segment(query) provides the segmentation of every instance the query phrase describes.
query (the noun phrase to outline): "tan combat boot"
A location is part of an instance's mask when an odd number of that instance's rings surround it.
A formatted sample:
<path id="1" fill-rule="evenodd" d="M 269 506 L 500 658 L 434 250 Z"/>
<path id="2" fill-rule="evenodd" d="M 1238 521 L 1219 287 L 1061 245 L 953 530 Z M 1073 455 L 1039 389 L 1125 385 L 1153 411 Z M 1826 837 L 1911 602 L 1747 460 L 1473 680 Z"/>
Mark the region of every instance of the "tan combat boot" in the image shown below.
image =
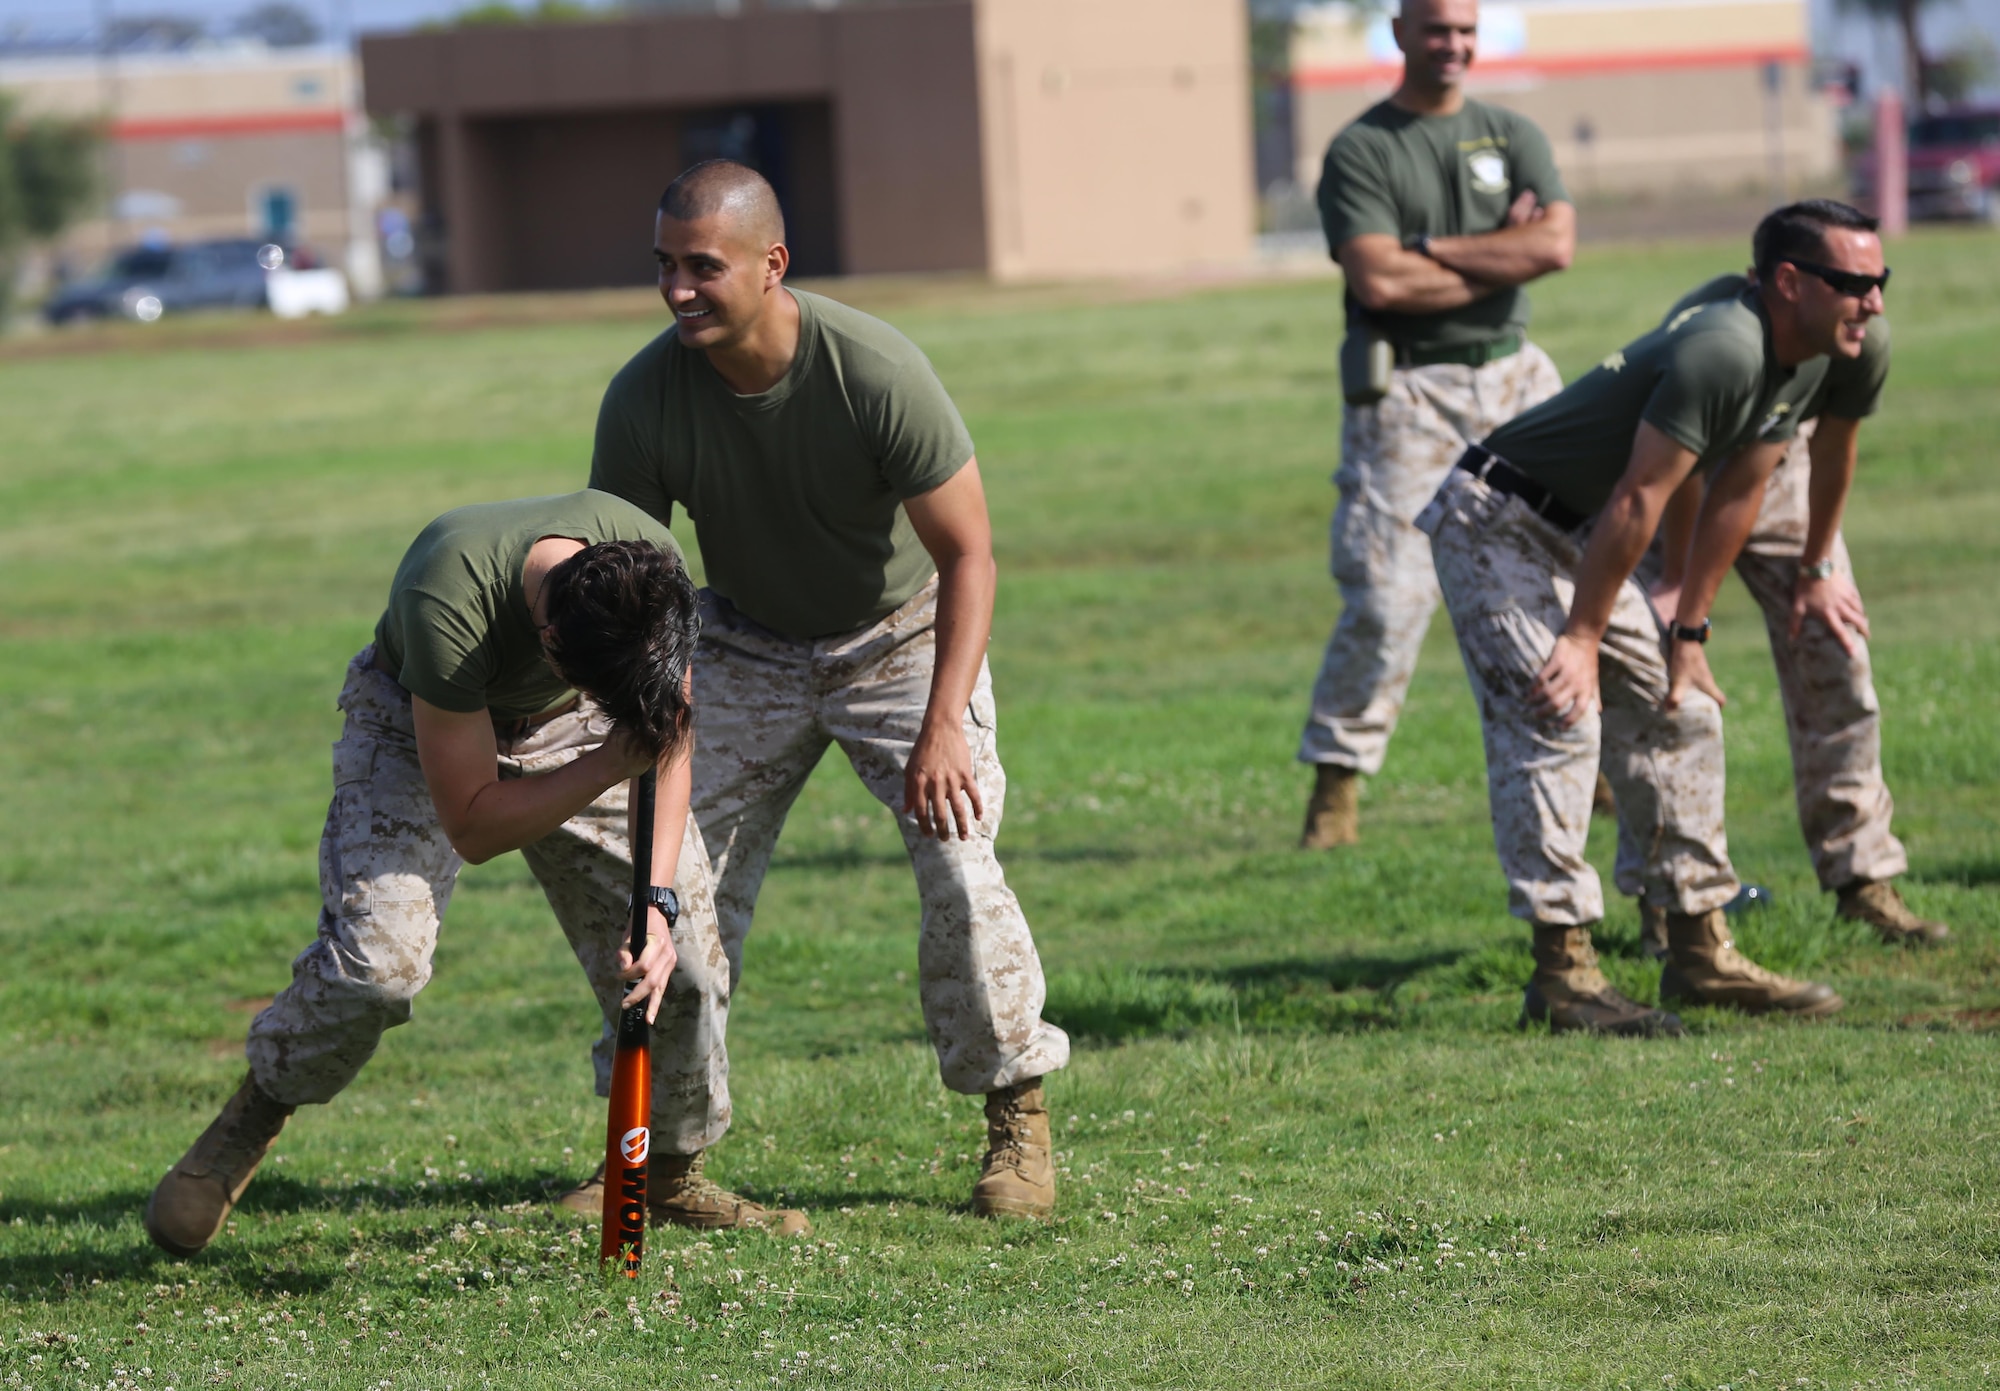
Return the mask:
<path id="1" fill-rule="evenodd" d="M 1309 799 L 1299 849 L 1327 849 L 1356 844 L 1359 838 L 1359 801 L 1360 776 L 1353 769 L 1322 763 L 1316 766 L 1314 789 Z"/>
<path id="2" fill-rule="evenodd" d="M 557 1199 L 557 1206 L 574 1214 L 589 1217 L 598 1217 L 602 1214 L 605 1183 L 606 1165 L 601 1161 L 592 1175 Z"/>
<path id="3" fill-rule="evenodd" d="M 1534 924 L 1533 949 L 1536 968 L 1524 992 L 1521 1028 L 1532 1022 L 1548 1022 L 1552 1032 L 1582 1031 L 1623 1036 L 1678 1037 L 1685 1032 L 1678 1017 L 1667 1011 L 1645 1007 L 1618 993 L 1602 975 L 1588 927 Z"/>
<path id="4" fill-rule="evenodd" d="M 1667 932 L 1667 910 L 1662 906 L 1650 904 L 1642 898 L 1639 902 L 1641 925 L 1641 946 L 1643 954 L 1649 959 L 1655 961 L 1665 961 L 1670 953 Z"/>
<path id="5" fill-rule="evenodd" d="M 651 1222 L 707 1230 L 749 1227 L 785 1237 L 810 1237 L 812 1225 L 801 1210 L 767 1208 L 721 1187 L 703 1174 L 706 1151 L 698 1151 L 690 1156 L 655 1152 L 649 1165 L 648 1206 Z"/>
<path id="6" fill-rule="evenodd" d="M 190 1257 L 202 1250 L 217 1234 L 295 1108 L 268 1098 L 248 1075 L 214 1121 L 156 1186 L 144 1214 L 145 1229 L 158 1246 L 177 1256 Z"/>
<path id="7" fill-rule="evenodd" d="M 1056 1202 L 1050 1128 L 1040 1079 L 1029 1079 L 988 1094 L 985 1106 L 989 1137 L 982 1173 L 973 1190 L 973 1209 L 980 1216 L 1051 1217 Z"/>
<path id="8" fill-rule="evenodd" d="M 1821 1017 L 1841 1010 L 1845 1001 L 1827 984 L 1794 980 L 1768 971 L 1736 950 L 1724 911 L 1717 909 L 1695 915 L 1668 911 L 1667 922 L 1670 955 L 1662 973 L 1660 995 L 1663 1003 L 1727 1006 L 1753 1013 L 1777 1011 L 1801 1017 Z"/>
<path id="9" fill-rule="evenodd" d="M 1857 880 L 1837 890 L 1837 917 L 1868 923 L 1886 945 L 1925 946 L 1941 943 L 1950 937 L 1950 928 L 1942 922 L 1920 918 L 1910 910 L 1892 881 Z"/>

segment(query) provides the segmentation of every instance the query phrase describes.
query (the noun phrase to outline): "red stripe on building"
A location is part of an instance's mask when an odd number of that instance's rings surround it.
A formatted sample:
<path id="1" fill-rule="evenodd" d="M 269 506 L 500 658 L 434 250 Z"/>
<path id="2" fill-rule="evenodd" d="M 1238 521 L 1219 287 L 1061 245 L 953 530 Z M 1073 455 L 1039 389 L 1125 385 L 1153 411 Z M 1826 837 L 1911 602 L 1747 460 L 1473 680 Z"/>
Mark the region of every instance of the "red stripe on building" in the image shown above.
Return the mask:
<path id="1" fill-rule="evenodd" d="M 1519 57 L 1476 61 L 1470 70 L 1470 78 L 1527 76 L 1566 77 L 1611 75 L 1647 71 L 1760 66 L 1768 63 L 1803 64 L 1810 60 L 1810 52 L 1804 45 L 1782 48 L 1760 47 L 1674 51 L 1561 54 L 1537 58 Z M 1294 87 L 1331 87 L 1389 84 L 1399 81 L 1403 70 L 1399 64 L 1371 64 L 1346 67 L 1303 69 L 1291 74 Z"/>
<path id="2" fill-rule="evenodd" d="M 170 140 L 236 137 L 316 131 L 339 131 L 345 128 L 346 114 L 338 109 L 319 109 L 307 111 L 255 112 L 221 115 L 160 118 L 129 118 L 112 122 L 112 137 L 123 141 Z"/>

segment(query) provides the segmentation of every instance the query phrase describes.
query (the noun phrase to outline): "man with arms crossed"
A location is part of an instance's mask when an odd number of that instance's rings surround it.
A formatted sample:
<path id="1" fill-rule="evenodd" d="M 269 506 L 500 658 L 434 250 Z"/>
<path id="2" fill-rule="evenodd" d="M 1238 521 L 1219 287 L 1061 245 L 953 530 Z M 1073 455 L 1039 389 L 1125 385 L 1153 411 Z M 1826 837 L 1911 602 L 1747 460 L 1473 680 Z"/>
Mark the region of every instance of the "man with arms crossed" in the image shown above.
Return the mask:
<path id="1" fill-rule="evenodd" d="M 1417 523 L 1431 536 L 1440 582 L 1481 712 L 1497 849 L 1510 886 L 1510 911 L 1532 924 L 1535 969 L 1524 995 L 1523 1020 L 1547 1020 L 1553 1028 L 1640 1034 L 1680 1032 L 1676 1016 L 1637 1005 L 1611 988 L 1597 968 L 1590 928 L 1603 917 L 1602 887 L 1583 854 L 1600 751 L 1623 814 L 1647 841 L 1645 896 L 1668 907 L 1662 1002 L 1715 1004 L 1820 1017 L 1842 1006 L 1830 987 L 1778 977 L 1735 951 L 1722 909 L 1739 887 L 1725 848 L 1720 698 L 1705 662 L 1708 605 L 1753 525 L 1764 484 L 1826 372 L 1829 355 L 1858 357 L 1886 275 L 1873 221 L 1840 203 L 1818 202 L 1779 209 L 1757 231 L 1759 284 L 1738 298 L 1687 309 L 1467 452 Z M 1668 642 L 1634 572 L 1657 531 L 1665 505 L 1691 473 L 1725 461 L 1703 501 Z"/>
<path id="2" fill-rule="evenodd" d="M 898 816 L 922 900 L 918 974 L 926 1025 L 948 1088 L 985 1097 L 990 1141 L 972 1202 L 980 1214 L 1048 1215 L 1055 1199 L 1042 1077 L 1068 1061 L 1068 1038 L 1041 1018 L 1045 984 L 1030 932 L 993 851 L 1006 787 L 995 744 L 995 709 L 985 660 L 996 580 L 984 491 L 969 435 L 925 357 L 896 330 L 856 310 L 782 284 L 789 260 L 781 213 L 769 183 L 746 166 L 714 160 L 688 169 L 665 191 L 655 225 L 660 290 L 676 322 L 614 377 L 600 409 L 591 480 L 665 522 L 678 503 L 693 519 L 707 574 L 694 690 L 700 719 L 692 806 L 714 868 L 719 929 L 735 981 L 755 901 L 786 814 L 830 742 L 838 744 L 868 789 Z M 727 1001 L 716 1001 L 713 1029 L 721 1037 Z"/>
<path id="3" fill-rule="evenodd" d="M 1890 945 L 1930 945 L 1950 937 L 1948 925 L 1916 916 L 1893 883 L 1907 868 L 1907 856 L 1890 827 L 1893 804 L 1881 767 L 1880 708 L 1872 682 L 1868 625 L 1839 526 L 1856 463 L 1860 422 L 1874 413 L 1890 367 L 1889 321 L 1870 320 L 1859 356 L 1832 358 L 1820 390 L 1802 412 L 1801 430 L 1768 482 L 1754 528 L 1734 567 L 1763 611 L 1790 739 L 1796 798 L 1802 830 L 1822 889 L 1836 893 L 1837 915 L 1867 923 Z M 1701 484 L 1692 479 L 1670 505 L 1662 536 L 1639 570 L 1667 619 L 1677 603 Z M 1621 822 L 1617 879 L 1621 892 L 1638 895 L 1644 877 L 1642 838 Z M 1702 286 L 1674 307 L 1668 318 L 1699 304 L 1739 297 L 1750 283 L 1744 276 L 1729 274 Z M 1640 899 L 1644 949 L 1658 959 L 1666 954 L 1666 907 Z"/>
<path id="4" fill-rule="evenodd" d="M 1331 528 L 1331 567 L 1344 604 L 1322 660 L 1297 758 L 1316 767 L 1300 848 L 1330 848 L 1357 840 L 1359 780 L 1380 771 L 1439 594 L 1427 541 L 1411 524 L 1466 446 L 1561 388 L 1560 376 L 1544 352 L 1523 337 L 1529 309 L 1521 284 L 1569 265 L 1576 220 L 1543 134 L 1525 118 L 1466 98 L 1461 86 L 1475 52 L 1478 0 L 1407 0 L 1392 27 L 1406 60 L 1401 86 L 1340 133 L 1328 148 L 1318 198 L 1328 244 L 1346 274 L 1346 337 L 1341 353 L 1344 410 L 1338 502 Z"/>
<path id="5" fill-rule="evenodd" d="M 374 638 L 350 663 L 339 703 L 346 721 L 333 751 L 334 791 L 320 845 L 322 904 L 316 941 L 294 961 L 292 983 L 249 1027 L 249 1074 L 212 1125 L 155 1188 L 144 1222 L 155 1243 L 178 1256 L 194 1255 L 216 1235 L 296 1106 L 327 1103 L 359 1074 L 388 1028 L 405 1023 L 430 974 L 437 933 L 461 867 L 519 848 L 542 887 L 610 1024 L 624 1006 L 646 1000 L 655 1027 L 655 1143 L 727 1123 L 726 1068 L 701 1003 L 727 991 L 726 961 L 715 933 L 706 862 L 688 816 L 690 715 L 686 684 L 696 625 L 695 595 L 670 532 L 618 497 L 591 492 L 461 507 L 425 527 L 400 564 Z M 655 889 L 646 951 L 633 963 L 627 931 L 632 878 L 627 783 L 651 766 L 658 774 L 653 862 Z M 608 1095 L 611 1057 L 602 1047 L 595 1057 L 599 1095 Z M 688 1195 L 671 1189 L 660 1202 L 685 1207 Z"/>

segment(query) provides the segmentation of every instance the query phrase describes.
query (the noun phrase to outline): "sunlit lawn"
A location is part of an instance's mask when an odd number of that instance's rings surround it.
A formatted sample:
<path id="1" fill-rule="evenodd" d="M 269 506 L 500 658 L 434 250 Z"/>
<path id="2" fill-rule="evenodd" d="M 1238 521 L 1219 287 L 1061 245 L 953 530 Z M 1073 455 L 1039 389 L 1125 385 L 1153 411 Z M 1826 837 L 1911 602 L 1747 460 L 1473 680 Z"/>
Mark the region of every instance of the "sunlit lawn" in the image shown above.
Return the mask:
<path id="1" fill-rule="evenodd" d="M 107 351 L 0 362 L 0 827 L 0 1386 L 957 1385 L 1946 1385 L 1979 1381 L 2000 1358 L 1995 1021 L 2000 1021 L 1999 590 L 2000 295 L 1991 236 L 1930 234 L 1894 247 L 1897 361 L 1884 413 L 1870 425 L 1848 531 L 1868 605 L 1910 899 L 1958 929 L 1945 951 L 1898 955 L 1831 921 L 1797 837 L 1783 733 L 1760 620 L 1733 584 L 1715 619 L 1728 711 L 1732 852 L 1778 899 L 1739 933 L 1760 960 L 1834 980 L 1850 1008 L 1813 1028 L 1697 1013 L 1690 1040 L 1637 1044 L 1516 1033 L 1527 952 L 1493 859 L 1475 714 L 1440 622 L 1385 773 L 1367 789 L 1365 844 L 1335 856 L 1292 851 L 1308 776 L 1290 760 L 1334 600 L 1323 553 L 1337 434 L 1338 285 L 1316 280 L 1154 294 L 856 286 L 928 350 L 973 427 L 1001 538 L 1002 592 L 993 656 L 1010 784 L 1002 849 L 1051 975 L 1049 1013 L 1079 1040 L 1073 1066 L 1049 1082 L 1063 1166 L 1063 1211 L 1051 1225 L 989 1226 L 962 1211 L 983 1139 L 976 1101 L 941 1090 L 916 1010 L 914 895 L 895 830 L 836 758 L 799 802 L 765 891 L 732 1021 L 736 1129 L 715 1154 L 720 1178 L 811 1209 L 815 1242 L 662 1234 L 635 1285 L 600 1282 L 593 1234 L 553 1215 L 547 1198 L 593 1164 L 603 1122 L 586 1067 L 595 1010 L 519 857 L 468 872 L 450 912 L 433 986 L 349 1093 L 299 1115 L 224 1237 L 191 1262 L 157 1254 L 138 1221 L 147 1192 L 240 1077 L 243 1027 L 312 933 L 315 853 L 342 663 L 368 636 L 397 556 L 423 521 L 457 502 L 580 487 L 598 394 L 614 368 L 662 325 L 628 316 L 431 332 L 424 310 L 396 306 L 282 343 L 112 337 Z M 1536 336 L 1572 374 L 1650 322 L 1685 288 L 1745 259 L 1734 244 L 1595 250 L 1536 294 Z M 1612 974 L 1634 996 L 1655 992 L 1625 903 L 1605 926 Z"/>

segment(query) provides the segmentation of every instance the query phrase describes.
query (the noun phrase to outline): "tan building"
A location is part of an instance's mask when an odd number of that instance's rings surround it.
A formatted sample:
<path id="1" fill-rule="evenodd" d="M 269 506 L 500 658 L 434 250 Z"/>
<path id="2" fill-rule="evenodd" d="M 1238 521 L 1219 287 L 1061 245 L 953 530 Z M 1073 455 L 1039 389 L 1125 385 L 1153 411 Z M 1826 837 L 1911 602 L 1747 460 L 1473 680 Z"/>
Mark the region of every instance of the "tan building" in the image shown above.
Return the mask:
<path id="1" fill-rule="evenodd" d="M 1822 182 L 1835 174 L 1840 153 L 1834 108 L 1811 84 L 1807 3 L 1797 0 L 1486 0 L 1481 9 L 1480 51 L 1466 86 L 1472 96 L 1528 115 L 1547 133 L 1567 182 L 1578 196 L 1718 191 Z M 1340 128 L 1395 87 L 1402 67 L 1385 19 L 1332 3 L 1307 10 L 1293 37 L 1291 72 L 1298 182 L 1308 192 L 1317 185 L 1324 148 Z"/>
<path id="2" fill-rule="evenodd" d="M 0 87 L 15 95 L 26 112 L 101 119 L 107 130 L 105 207 L 65 237 L 59 252 L 78 267 L 142 236 L 163 236 L 178 242 L 215 237 L 269 236 L 309 246 L 329 263 L 344 268 L 363 294 L 380 282 L 371 209 L 385 192 L 382 157 L 370 144 L 357 104 L 355 62 L 343 49 L 271 49 L 253 43 L 179 52 L 109 57 L 21 59 L 0 64 Z"/>
<path id="3" fill-rule="evenodd" d="M 446 286 L 456 292 L 643 284 L 653 279 L 649 229 L 661 189 L 681 167 L 705 157 L 737 157 L 767 173 L 786 207 L 796 268 L 803 274 L 970 270 L 1008 279 L 1151 272 L 1246 259 L 1254 234 L 1246 28 L 1241 0 L 936 0 L 920 3 L 769 9 L 367 37 L 360 46 L 370 113 L 409 122 L 419 154 L 426 214 L 442 247 Z"/>

